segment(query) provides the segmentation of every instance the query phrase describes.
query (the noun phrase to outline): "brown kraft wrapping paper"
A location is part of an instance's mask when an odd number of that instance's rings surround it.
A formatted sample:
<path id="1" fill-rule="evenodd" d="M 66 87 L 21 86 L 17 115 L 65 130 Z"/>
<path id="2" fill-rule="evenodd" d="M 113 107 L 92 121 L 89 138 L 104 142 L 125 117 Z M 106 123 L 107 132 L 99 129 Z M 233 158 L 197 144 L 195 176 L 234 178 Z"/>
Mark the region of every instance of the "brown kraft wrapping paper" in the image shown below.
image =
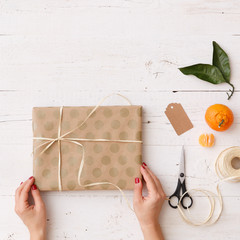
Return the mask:
<path id="1" fill-rule="evenodd" d="M 65 137 L 72 138 L 101 139 L 110 139 L 110 142 L 78 141 L 83 145 L 85 153 L 84 164 L 81 176 L 81 183 L 85 185 L 90 183 L 101 182 L 110 182 L 125 190 L 132 190 L 134 187 L 134 181 L 135 177 L 141 178 L 140 168 L 142 163 L 142 143 L 138 143 L 114 142 L 114 140 L 142 140 L 142 106 L 131 105 L 129 106 L 99 106 L 96 110 L 84 124 Z M 41 154 L 45 146 L 35 149 L 46 140 L 33 139 L 33 175 L 35 178 L 35 182 L 39 189 L 43 191 L 55 191 L 59 190 L 58 178 L 59 160 L 59 154 L 58 143 L 56 142 Z M 78 174 L 80 165 L 82 158 L 83 149 L 79 146 L 71 142 L 60 141 L 61 147 L 61 174 L 62 190 L 68 191 L 90 189 L 115 189 L 117 188 L 109 184 L 93 186 L 83 187 L 78 184 Z M 53 138 L 57 138 L 60 114 L 59 115 L 60 107 L 34 107 L 32 113 L 33 133 L 33 137 Z M 63 107 L 61 126 L 61 135 L 73 129 L 84 121 L 88 115 L 94 108 L 93 106 L 84 106 L 82 107 Z"/>

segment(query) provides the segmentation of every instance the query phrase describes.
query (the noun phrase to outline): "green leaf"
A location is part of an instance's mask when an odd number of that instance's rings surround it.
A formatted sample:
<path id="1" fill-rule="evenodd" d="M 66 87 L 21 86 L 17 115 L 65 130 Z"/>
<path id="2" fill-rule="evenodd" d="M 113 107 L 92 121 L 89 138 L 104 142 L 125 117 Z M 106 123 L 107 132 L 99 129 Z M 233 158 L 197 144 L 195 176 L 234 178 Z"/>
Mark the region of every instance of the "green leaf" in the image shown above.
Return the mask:
<path id="1" fill-rule="evenodd" d="M 229 84 L 230 80 L 230 67 L 228 55 L 226 53 L 214 40 L 213 43 L 213 55 L 212 64 L 218 68 L 221 72 L 227 83 L 228 82 Z"/>
<path id="2" fill-rule="evenodd" d="M 220 70 L 215 66 L 207 64 L 195 64 L 197 65 L 193 65 L 182 68 L 179 68 L 179 69 L 183 74 L 188 75 L 193 75 L 205 81 L 209 82 L 213 84 L 217 84 L 221 83 L 226 82 Z"/>

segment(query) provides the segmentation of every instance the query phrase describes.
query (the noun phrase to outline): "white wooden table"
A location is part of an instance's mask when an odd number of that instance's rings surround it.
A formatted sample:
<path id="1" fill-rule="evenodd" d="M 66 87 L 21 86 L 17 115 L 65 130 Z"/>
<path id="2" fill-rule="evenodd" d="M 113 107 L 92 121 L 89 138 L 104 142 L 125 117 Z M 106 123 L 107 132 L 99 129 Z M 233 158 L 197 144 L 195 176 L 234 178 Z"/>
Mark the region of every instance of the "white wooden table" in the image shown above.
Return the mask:
<path id="1" fill-rule="evenodd" d="M 14 212 L 14 196 L 15 188 L 32 174 L 32 145 L 31 112 L 33 106 L 86 105 L 94 105 L 103 97 L 113 92 L 118 92 L 128 97 L 134 104 L 143 105 L 143 149 L 144 161 L 151 167 L 162 182 L 167 195 L 171 194 L 176 186 L 178 167 L 181 145 L 185 144 L 186 154 L 187 188 L 203 188 L 216 191 L 216 176 L 213 168 L 216 157 L 224 148 L 240 144 L 240 91 L 240 31 L 240 1 L 236 0 L 221 1 L 217 0 L 112 0 L 37 0 L 2 0 L 0 4 L 0 183 L 0 240 L 28 239 L 28 232 Z M 137 220 L 118 191 L 87 191 L 85 192 L 42 193 L 48 212 L 48 239 L 95 239 L 102 240 L 143 239 Z M 199 239 L 224 240 L 239 240 L 240 230 L 240 195 L 239 184 L 224 183 L 220 188 L 224 197 L 224 211 L 218 223 L 210 227 L 193 227 L 184 223 L 177 211 L 170 208 L 166 201 L 159 220 L 167 240 Z M 229 87 L 225 84 L 215 86 L 199 80 L 195 77 L 185 76 L 179 72 L 178 67 L 201 62 L 211 63 L 212 51 L 212 40 L 217 41 L 229 54 L 232 70 L 232 82 L 236 87 L 236 92 L 229 102 L 225 93 Z M 235 114 L 235 121 L 231 129 L 223 133 L 215 133 L 216 145 L 209 150 L 198 145 L 198 136 L 204 132 L 213 132 L 204 121 L 204 114 L 207 107 L 215 103 L 227 104 Z M 170 102 L 181 102 L 194 125 L 194 129 L 178 137 L 163 112 Z M 197 216 L 201 217 L 208 208 L 206 200 L 202 199 L 192 211 Z M 124 102 L 115 96 L 109 102 L 119 104 Z M 128 191 L 126 196 L 132 201 L 132 192 Z"/>

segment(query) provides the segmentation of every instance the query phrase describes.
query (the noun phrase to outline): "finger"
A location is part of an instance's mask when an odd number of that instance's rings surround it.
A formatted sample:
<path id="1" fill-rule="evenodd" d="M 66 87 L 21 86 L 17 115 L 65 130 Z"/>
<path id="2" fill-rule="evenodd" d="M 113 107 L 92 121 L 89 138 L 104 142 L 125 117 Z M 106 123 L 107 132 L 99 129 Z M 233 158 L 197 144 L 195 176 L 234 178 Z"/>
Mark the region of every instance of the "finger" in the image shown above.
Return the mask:
<path id="1" fill-rule="evenodd" d="M 28 177 L 30 178 L 20 184 L 19 188 L 17 189 L 19 189 L 18 192 L 19 196 L 21 193 L 21 192 L 26 185 L 28 181 L 32 179 L 34 177 L 30 176 L 32 177 Z"/>
<path id="2" fill-rule="evenodd" d="M 141 172 L 146 183 L 147 188 L 149 193 L 152 194 L 152 193 L 155 194 L 158 192 L 157 187 L 154 180 L 150 174 L 147 170 L 145 166 L 143 164 L 141 167 Z"/>
<path id="3" fill-rule="evenodd" d="M 31 193 L 34 200 L 35 206 L 36 208 L 40 209 L 44 204 L 44 203 L 41 197 L 40 192 L 36 185 L 34 183 L 31 187 Z"/>
<path id="4" fill-rule="evenodd" d="M 137 178 L 135 178 L 134 194 L 134 195 L 133 199 L 134 203 L 138 203 L 142 202 L 143 198 L 142 200 L 142 183 L 141 179 Z"/>
<path id="5" fill-rule="evenodd" d="M 15 192 L 15 198 L 16 202 L 19 200 L 20 196 L 22 190 L 26 184 L 28 180 L 24 181 L 26 182 L 21 182 L 19 186 Z M 30 176 L 29 180 L 31 178 Z"/>
<path id="6" fill-rule="evenodd" d="M 34 182 L 34 178 L 32 177 L 31 177 L 24 183 L 24 187 L 23 185 L 21 192 L 20 193 L 19 201 L 20 200 L 22 204 L 25 203 L 25 204 L 28 203 L 28 194 Z"/>
<path id="7" fill-rule="evenodd" d="M 161 195 L 165 195 L 165 193 L 163 189 L 160 181 L 156 176 L 150 169 L 147 165 L 145 167 L 146 169 L 150 174 L 154 180 L 158 189 L 158 190 Z"/>
<path id="8" fill-rule="evenodd" d="M 23 209 L 28 206 L 28 200 L 24 200 L 21 196 L 22 196 L 22 192 L 23 190 L 29 182 L 30 181 L 34 181 L 33 177 L 30 177 L 29 179 L 24 182 L 21 182 L 19 187 L 18 188 L 15 193 L 15 210 Z M 28 196 L 27 197 L 28 199 Z"/>
<path id="9" fill-rule="evenodd" d="M 22 181 L 17 189 L 16 188 L 15 195 L 15 202 L 16 200 L 16 203 L 19 198 L 19 193 L 23 183 Z"/>

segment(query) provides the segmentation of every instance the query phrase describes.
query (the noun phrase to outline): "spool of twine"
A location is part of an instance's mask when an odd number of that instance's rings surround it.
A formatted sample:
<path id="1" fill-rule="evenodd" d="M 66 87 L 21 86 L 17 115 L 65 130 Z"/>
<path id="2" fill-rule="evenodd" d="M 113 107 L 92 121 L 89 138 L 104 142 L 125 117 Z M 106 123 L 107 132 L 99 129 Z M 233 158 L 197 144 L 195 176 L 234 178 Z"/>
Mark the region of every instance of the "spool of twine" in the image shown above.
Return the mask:
<path id="1" fill-rule="evenodd" d="M 215 163 L 215 169 L 217 174 L 219 178 L 226 181 L 239 182 L 240 180 L 240 147 L 236 146 L 234 147 L 232 147 L 228 148 L 221 152 L 217 159 Z"/>

